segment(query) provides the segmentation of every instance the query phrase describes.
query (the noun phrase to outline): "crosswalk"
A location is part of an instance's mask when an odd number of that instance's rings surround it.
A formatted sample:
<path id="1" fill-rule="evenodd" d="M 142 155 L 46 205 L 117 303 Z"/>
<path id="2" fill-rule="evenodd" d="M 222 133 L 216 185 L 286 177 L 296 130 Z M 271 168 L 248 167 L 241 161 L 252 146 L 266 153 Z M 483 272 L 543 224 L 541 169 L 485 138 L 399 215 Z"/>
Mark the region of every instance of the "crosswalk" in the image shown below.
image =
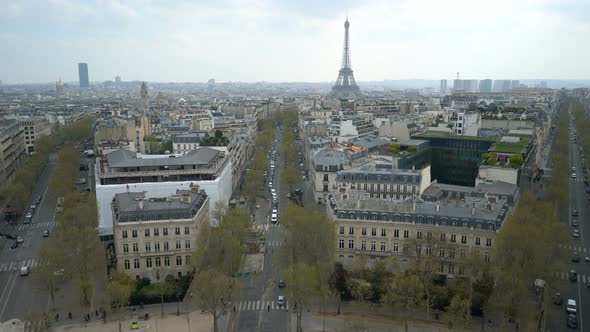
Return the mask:
<path id="1" fill-rule="evenodd" d="M 267 244 L 268 247 L 280 247 L 284 245 L 284 242 L 282 241 L 268 241 Z"/>
<path id="2" fill-rule="evenodd" d="M 558 279 L 565 280 L 569 280 L 569 276 L 567 272 L 554 272 L 553 275 Z M 590 276 L 578 274 L 578 280 L 583 284 L 587 284 L 585 283 L 590 282 Z"/>
<path id="3" fill-rule="evenodd" d="M 580 246 L 564 245 L 560 244 L 559 247 L 564 248 L 580 253 L 590 253 L 590 248 L 587 248 Z"/>
<path id="4" fill-rule="evenodd" d="M 27 224 L 22 224 L 18 225 L 17 230 L 22 231 L 30 229 L 40 229 L 38 228 L 50 229 L 56 226 L 57 223 L 54 221 L 49 221 L 45 222 L 35 222 Z"/>
<path id="5" fill-rule="evenodd" d="M 27 266 L 31 268 L 33 268 L 39 265 L 39 262 L 35 259 L 37 258 L 30 258 L 32 259 L 27 259 L 19 261 L 6 262 L 0 263 L 0 272 L 12 271 L 16 271 L 20 269 L 20 267 Z"/>
<path id="6" fill-rule="evenodd" d="M 24 322 L 24 331 L 27 332 L 45 331 L 48 329 L 46 329 L 43 321 L 42 320 L 34 321 L 28 321 L 28 320 Z"/>
<path id="7" fill-rule="evenodd" d="M 286 301 L 285 305 L 281 306 L 275 301 L 263 300 L 243 300 L 238 303 L 235 307 L 237 311 L 250 311 L 273 310 L 289 310 L 289 303 L 290 302 Z"/>

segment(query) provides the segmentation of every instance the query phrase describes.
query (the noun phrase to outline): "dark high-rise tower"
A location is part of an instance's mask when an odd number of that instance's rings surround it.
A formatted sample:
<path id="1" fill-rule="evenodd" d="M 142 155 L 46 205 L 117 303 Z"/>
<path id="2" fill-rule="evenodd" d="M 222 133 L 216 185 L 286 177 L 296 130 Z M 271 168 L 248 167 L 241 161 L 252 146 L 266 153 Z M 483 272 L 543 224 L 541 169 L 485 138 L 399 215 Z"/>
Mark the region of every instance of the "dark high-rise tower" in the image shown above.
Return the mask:
<path id="1" fill-rule="evenodd" d="M 360 90 L 356 83 L 353 75 L 353 71 L 351 67 L 350 45 L 349 42 L 349 23 L 347 18 L 344 25 L 345 29 L 344 47 L 342 61 L 342 65 L 336 82 L 332 89 L 332 93 L 335 95 L 344 97 L 352 95 L 356 95 L 360 94 Z"/>
<path id="2" fill-rule="evenodd" d="M 89 86 L 89 82 L 88 67 L 87 63 L 80 63 L 78 64 L 79 74 L 79 80 L 80 88 L 88 88 Z"/>

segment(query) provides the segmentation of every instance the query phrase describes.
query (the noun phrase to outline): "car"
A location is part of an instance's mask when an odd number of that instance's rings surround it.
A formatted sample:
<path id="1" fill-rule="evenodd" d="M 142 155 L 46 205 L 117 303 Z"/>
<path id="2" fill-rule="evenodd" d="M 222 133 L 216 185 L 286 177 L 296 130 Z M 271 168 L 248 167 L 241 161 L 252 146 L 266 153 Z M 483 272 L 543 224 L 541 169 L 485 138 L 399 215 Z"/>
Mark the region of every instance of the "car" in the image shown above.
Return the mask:
<path id="1" fill-rule="evenodd" d="M 572 167 L 571 169 L 573 173 L 574 172 L 575 174 L 576 170 L 576 167 Z"/>
<path id="2" fill-rule="evenodd" d="M 563 299 L 562 295 L 558 292 L 559 293 L 555 293 L 552 299 L 552 302 L 556 305 L 561 305 L 563 303 Z"/>
<path id="3" fill-rule="evenodd" d="M 574 269 L 570 270 L 568 274 L 569 280 L 573 282 L 577 281 L 578 277 L 577 273 Z"/>
<path id="4" fill-rule="evenodd" d="M 276 214 L 273 214 L 271 217 L 271 223 L 275 224 L 278 223 L 278 218 Z"/>
<path id="5" fill-rule="evenodd" d="M 20 244 L 24 242 L 24 241 L 23 237 L 19 236 L 18 236 L 16 240 L 17 243 Z"/>
<path id="6" fill-rule="evenodd" d="M 45 237 L 49 237 L 49 230 L 45 230 L 42 232 L 42 236 Z"/>
<path id="7" fill-rule="evenodd" d="M 576 301 L 572 299 L 568 299 L 567 302 L 566 308 L 566 312 L 570 314 L 576 314 L 577 312 L 577 306 Z"/>
<path id="8" fill-rule="evenodd" d="M 576 179 L 577 175 L 576 177 L 576 173 L 572 173 L 571 177 L 573 178 L 571 179 Z"/>
<path id="9" fill-rule="evenodd" d="M 19 275 L 21 276 L 25 276 L 29 275 L 30 271 L 30 267 L 28 266 L 22 266 L 19 271 Z"/>
<path id="10" fill-rule="evenodd" d="M 579 225 L 578 221 L 574 219 L 573 221 L 572 219 L 572 227 L 578 227 Z"/>
<path id="11" fill-rule="evenodd" d="M 25 218 L 23 222 L 24 224 L 28 224 L 31 223 L 31 218 Z"/>
<path id="12" fill-rule="evenodd" d="M 575 208 L 573 211 L 572 209 L 571 215 L 575 217 L 579 216 L 578 215 L 578 212 Z"/>
<path id="13" fill-rule="evenodd" d="M 33 203 L 30 207 L 31 211 L 34 211 L 36 209 L 36 205 L 34 204 Z"/>
<path id="14" fill-rule="evenodd" d="M 133 321 L 131 324 L 131 330 L 138 330 L 139 328 L 139 323 L 137 321 Z"/>
<path id="15" fill-rule="evenodd" d="M 588 256 L 584 258 L 585 262 L 590 262 L 590 256 L 589 258 Z"/>
<path id="16" fill-rule="evenodd" d="M 574 231 L 572 235 L 574 238 L 579 238 L 580 236 L 580 234 L 578 230 L 577 229 L 575 230 Z"/>
<path id="17" fill-rule="evenodd" d="M 10 249 L 14 249 L 18 248 L 18 243 L 17 241 L 13 241 L 10 247 Z"/>
<path id="18" fill-rule="evenodd" d="M 31 219 L 32 217 L 32 212 L 29 211 L 25 216 L 26 219 Z"/>
<path id="19" fill-rule="evenodd" d="M 277 304 L 280 306 L 284 306 L 285 304 L 285 297 L 281 295 L 279 297 L 278 295 Z"/>
<path id="20" fill-rule="evenodd" d="M 276 190 L 273 188 L 271 188 L 270 191 L 273 195 L 274 194 L 276 193 Z"/>
<path id="21" fill-rule="evenodd" d="M 580 262 L 580 256 L 576 253 L 574 253 L 571 259 L 572 262 Z"/>
<path id="22" fill-rule="evenodd" d="M 42 201 L 42 196 L 40 195 L 39 194 L 36 198 L 35 202 L 37 205 L 41 203 L 40 202 Z"/>
<path id="23" fill-rule="evenodd" d="M 273 183 L 271 180 L 268 185 L 268 188 L 273 188 Z"/>
<path id="24" fill-rule="evenodd" d="M 279 280 L 278 285 L 279 288 L 284 288 L 286 285 L 284 281 L 285 280 Z"/>
<path id="25" fill-rule="evenodd" d="M 577 319 L 576 315 L 572 314 L 569 314 L 567 320 L 567 327 L 576 329 L 578 325 L 577 323 Z"/>

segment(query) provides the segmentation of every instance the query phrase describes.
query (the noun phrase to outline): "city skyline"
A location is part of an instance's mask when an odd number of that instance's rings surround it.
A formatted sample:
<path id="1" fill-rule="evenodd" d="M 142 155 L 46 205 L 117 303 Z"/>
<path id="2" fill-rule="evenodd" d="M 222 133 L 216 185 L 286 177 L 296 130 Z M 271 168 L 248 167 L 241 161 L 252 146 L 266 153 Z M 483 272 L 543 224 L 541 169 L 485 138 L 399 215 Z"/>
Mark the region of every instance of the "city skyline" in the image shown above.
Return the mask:
<path id="1" fill-rule="evenodd" d="M 360 82 L 398 79 L 452 79 L 457 71 L 465 78 L 516 79 L 590 79 L 590 68 L 583 63 L 590 54 L 590 47 L 578 42 L 590 33 L 590 17 L 583 9 L 583 1 L 499 1 L 492 9 L 469 1 L 436 2 L 432 0 L 395 2 L 371 1 L 362 3 L 326 1 L 320 7 L 308 1 L 225 1 L 194 4 L 178 0 L 172 4 L 137 0 L 124 3 L 116 0 L 81 2 L 63 0 L 55 2 L 28 1 L 2 4 L 0 42 L 7 51 L 7 60 L 0 65 L 1 80 L 6 84 L 54 82 L 60 77 L 66 82 L 78 81 L 77 62 L 89 63 L 91 81 L 102 82 L 120 75 L 128 80 L 171 82 L 204 82 L 213 77 L 218 81 L 266 82 L 333 82 L 342 48 L 342 24 L 348 8 L 349 20 L 354 26 L 351 35 L 355 70 Z"/>

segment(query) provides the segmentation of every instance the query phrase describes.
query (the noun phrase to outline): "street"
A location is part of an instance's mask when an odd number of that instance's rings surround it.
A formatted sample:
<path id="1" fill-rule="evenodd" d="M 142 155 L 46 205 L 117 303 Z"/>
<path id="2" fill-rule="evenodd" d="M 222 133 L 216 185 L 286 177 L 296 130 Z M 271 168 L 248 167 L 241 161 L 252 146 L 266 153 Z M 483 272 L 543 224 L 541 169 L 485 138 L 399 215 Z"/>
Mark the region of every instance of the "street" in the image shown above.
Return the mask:
<path id="1" fill-rule="evenodd" d="M 17 318 L 25 321 L 26 331 L 43 331 L 41 313 L 49 304 L 49 296 L 44 292 L 37 292 L 29 281 L 30 276 L 19 276 L 20 267 L 25 266 L 34 267 L 41 263 L 36 260 L 37 252 L 41 243 L 44 239 L 41 234 L 45 230 L 49 230 L 51 236 L 56 225 L 55 212 L 55 204 L 47 198 L 48 181 L 56 165 L 56 155 L 52 155 L 46 168 L 38 180 L 37 184 L 32 196 L 34 200 L 37 195 L 42 195 L 42 200 L 40 206 L 38 206 L 30 224 L 23 224 L 23 215 L 27 210 L 23 210 L 17 221 L 9 224 L 2 222 L 2 232 L 17 236 L 23 236 L 24 242 L 15 249 L 9 249 L 11 241 L 4 241 L 0 254 L 0 321 L 5 321 L 12 318 Z"/>
<path id="2" fill-rule="evenodd" d="M 570 167 L 575 167 L 577 178 L 570 177 L 569 202 L 569 209 L 560 213 L 561 220 L 568 225 L 568 232 L 572 237 L 575 229 L 579 229 L 579 237 L 573 237 L 573 245 L 565 245 L 569 252 L 567 270 L 555 272 L 555 276 L 558 281 L 558 287 L 564 299 L 565 304 L 568 298 L 576 301 L 577 307 L 578 328 L 573 330 L 584 331 L 584 326 L 590 328 L 590 314 L 588 310 L 590 306 L 590 288 L 586 287 L 590 280 L 590 262 L 585 262 L 585 257 L 590 257 L 590 241 L 587 234 L 590 227 L 590 207 L 587 200 L 586 186 L 584 182 L 584 166 L 579 149 L 579 145 L 572 138 L 575 125 L 574 121 L 574 127 L 570 128 L 569 147 L 569 159 Z M 550 302 L 551 307 L 547 324 L 547 328 L 553 331 L 561 331 L 567 329 L 567 316 L 564 303 L 561 308 Z M 568 272 L 574 269 L 578 275 L 576 282 L 569 280 Z M 579 262 L 575 262 L 570 258 L 574 256 L 580 256 Z M 573 113 L 570 107 L 570 119 L 573 119 Z M 580 226 L 574 227 L 576 221 Z M 577 216 L 572 215 L 577 211 Z"/>

